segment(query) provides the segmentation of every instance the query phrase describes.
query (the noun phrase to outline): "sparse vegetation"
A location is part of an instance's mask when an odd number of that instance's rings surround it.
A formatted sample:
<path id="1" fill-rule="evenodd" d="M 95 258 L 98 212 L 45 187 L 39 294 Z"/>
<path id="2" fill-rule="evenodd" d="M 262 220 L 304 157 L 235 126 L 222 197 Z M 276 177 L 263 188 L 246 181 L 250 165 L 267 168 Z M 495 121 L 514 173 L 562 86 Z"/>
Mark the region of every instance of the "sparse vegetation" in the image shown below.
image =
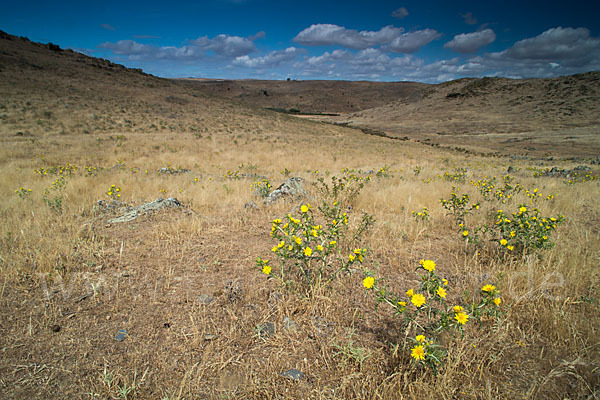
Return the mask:
<path id="1" fill-rule="evenodd" d="M 51 50 L 14 38 L 20 56 L 1 68 L 0 189 L 7 194 L 0 210 L 0 392 L 3 398 L 49 398 L 290 399 L 597 398 L 599 394 L 600 327 L 598 179 L 598 166 L 587 159 L 579 177 L 549 174 L 551 170 L 572 171 L 585 161 L 568 159 L 484 157 L 407 140 L 395 140 L 336 125 L 318 123 L 200 95 L 194 89 L 68 51 L 51 52 L 60 68 L 36 60 Z M 248 208 L 244 205 L 271 190 L 290 177 L 298 178 L 308 195 Z M 176 197 L 182 206 L 141 213 L 130 222 L 108 222 L 134 207 L 167 195 Z M 471 92 L 492 91 L 498 80 L 471 86 Z M 441 87 L 448 93 L 460 93 L 461 82 Z M 101 79 L 105 71 L 112 71 L 111 80 Z M 276 90 L 268 88 L 269 98 L 276 98 Z"/>

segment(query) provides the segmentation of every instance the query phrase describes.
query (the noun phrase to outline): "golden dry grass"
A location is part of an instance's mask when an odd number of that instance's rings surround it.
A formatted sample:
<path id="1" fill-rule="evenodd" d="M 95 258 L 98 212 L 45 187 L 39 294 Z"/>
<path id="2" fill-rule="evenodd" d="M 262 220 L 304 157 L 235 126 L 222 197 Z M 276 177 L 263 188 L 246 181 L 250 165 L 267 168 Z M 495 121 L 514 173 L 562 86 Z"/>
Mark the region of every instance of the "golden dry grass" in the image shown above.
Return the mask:
<path id="1" fill-rule="evenodd" d="M 5 398 L 233 398 L 395 399 L 402 398 L 598 398 L 598 328 L 600 320 L 597 261 L 599 257 L 597 181 L 568 185 L 555 178 L 534 178 L 526 168 L 535 162 L 461 156 L 418 144 L 364 135 L 358 131 L 267 114 L 255 118 L 263 127 L 264 135 L 244 132 L 244 115 L 228 113 L 230 134 L 155 133 L 121 132 L 110 134 L 70 135 L 46 134 L 33 141 L 4 134 L 0 168 L 3 178 L 0 188 L 3 192 L 1 242 L 0 386 Z M 387 279 L 390 288 L 400 292 L 419 283 L 413 269 L 420 258 L 436 260 L 439 273 L 450 280 L 453 300 L 478 290 L 483 281 L 497 284 L 503 295 L 503 316 L 497 323 L 467 326 L 465 337 L 445 338 L 450 353 L 437 375 L 410 362 L 410 348 L 400 324 L 384 306 L 376 311 L 374 298 L 361 287 L 362 274 L 354 273 L 336 281 L 333 287 L 308 300 L 283 291 L 274 280 L 268 280 L 253 266 L 256 256 L 268 256 L 271 248 L 270 221 L 291 211 L 299 202 L 288 201 L 250 211 L 243 204 L 254 199 L 250 186 L 253 174 L 267 177 L 276 185 L 284 180 L 282 169 L 304 178 L 312 203 L 320 200 L 311 185 L 314 170 L 338 175 L 343 167 L 375 171 L 386 164 L 393 171 L 390 178 L 374 178 L 354 201 L 350 224 L 355 223 L 363 210 L 373 215 L 377 221 L 362 243 L 369 249 L 364 267 Z M 437 176 L 456 167 L 469 167 L 468 179 L 503 174 L 509 164 L 521 168 L 514 175 L 525 187 L 555 194 L 555 201 L 540 203 L 545 214 L 563 213 L 569 218 L 555 233 L 556 247 L 522 259 L 502 259 L 486 244 L 483 249 L 465 244 L 438 199 L 448 197 L 452 185 Z M 122 201 L 135 205 L 161 197 L 177 197 L 186 207 L 143 216 L 127 224 L 107 224 L 108 216 L 93 210 L 96 200 L 107 199 L 106 192 L 112 183 L 121 187 Z M 38 175 L 33 170 L 68 164 L 79 166 L 64 187 L 61 215 L 50 210 L 42 196 L 57 175 Z M 350 341 L 370 354 L 362 365 L 340 355 L 337 347 Z M 307 377 L 297 383 L 279 375 L 292 367 L 301 370 Z M 268 321 L 275 322 L 275 334 L 266 339 L 257 334 L 257 328 Z M 410 212 L 427 206 L 432 214 L 429 221 L 417 222 Z M 158 175 L 158 168 L 190 168 L 190 174 Z M 227 169 L 250 175 L 239 180 L 223 178 Z M 210 294 L 216 300 L 207 306 L 197 303 L 199 294 Z M 288 316 L 298 324 L 298 331 L 286 331 L 283 321 Z M 22 199 L 13 192 L 21 187 L 32 189 L 29 199 Z M 122 343 L 112 339 L 121 327 L 130 334 Z M 83 166 L 106 167 L 87 177 Z M 468 182 L 458 185 L 476 198 L 477 192 Z M 416 165 L 424 167 L 417 177 L 413 171 Z M 528 200 L 520 194 L 513 204 Z M 125 167 L 112 169 L 122 159 Z M 391 345 L 400 344 L 394 355 Z"/>

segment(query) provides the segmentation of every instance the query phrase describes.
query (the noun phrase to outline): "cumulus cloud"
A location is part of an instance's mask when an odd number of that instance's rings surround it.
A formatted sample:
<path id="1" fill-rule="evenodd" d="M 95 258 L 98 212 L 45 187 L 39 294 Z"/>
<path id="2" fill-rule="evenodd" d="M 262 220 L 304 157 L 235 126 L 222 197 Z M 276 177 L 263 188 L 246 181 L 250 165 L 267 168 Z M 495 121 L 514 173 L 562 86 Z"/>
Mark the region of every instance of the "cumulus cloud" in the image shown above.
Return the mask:
<path id="1" fill-rule="evenodd" d="M 262 39 L 266 37 L 266 33 L 264 31 L 260 31 L 255 34 L 247 38 L 251 41 L 254 41 L 258 39 Z"/>
<path id="2" fill-rule="evenodd" d="M 277 51 L 273 51 L 262 57 L 257 57 L 251 58 L 247 55 L 237 57 L 232 61 L 232 65 L 250 68 L 272 68 L 280 65 L 286 62 L 294 61 L 298 55 L 304 53 L 304 51 L 294 47 L 290 47 L 283 50 Z"/>
<path id="3" fill-rule="evenodd" d="M 379 79 L 382 77 L 397 77 L 402 80 L 407 71 L 413 71 L 424 65 L 423 60 L 410 55 L 406 55 L 402 57 L 394 57 L 387 54 L 380 49 L 370 48 L 359 51 L 339 50 L 323 53 L 322 55 L 309 57 L 294 64 L 296 70 L 303 71 L 302 75 L 305 76 L 321 77 L 326 76 L 331 78 L 338 77 L 342 77 L 346 79 Z"/>
<path id="4" fill-rule="evenodd" d="M 190 44 L 179 47 L 169 46 L 157 46 L 149 45 L 130 40 L 121 40 L 115 43 L 106 42 L 99 45 L 100 48 L 109 50 L 118 55 L 126 56 L 132 60 L 163 60 L 167 59 L 174 60 L 194 60 L 208 57 L 207 52 L 212 52 L 214 55 L 225 58 L 234 58 L 249 54 L 257 50 L 252 40 L 243 37 L 221 34 L 211 39 L 205 36 L 188 42 Z"/>
<path id="5" fill-rule="evenodd" d="M 200 37 L 197 39 L 190 41 L 190 43 L 202 49 L 211 51 L 218 55 L 230 57 L 237 57 L 255 52 L 256 48 L 252 40 L 237 36 L 232 36 L 221 34 L 211 39 L 206 36 Z"/>
<path id="6" fill-rule="evenodd" d="M 478 51 L 482 47 L 494 42 L 496 38 L 495 32 L 491 29 L 486 29 L 481 31 L 470 33 L 465 33 L 457 35 L 450 41 L 444 44 L 444 47 L 460 53 L 473 53 Z"/>
<path id="7" fill-rule="evenodd" d="M 397 37 L 384 47 L 384 49 L 389 51 L 409 54 L 418 51 L 421 47 L 442 36 L 440 33 L 432 29 L 425 29 L 406 33 Z"/>
<path id="8" fill-rule="evenodd" d="M 382 28 L 378 31 L 358 31 L 332 24 L 314 24 L 300 32 L 293 40 L 300 44 L 312 46 L 320 46 L 337 45 L 352 49 L 364 49 L 390 42 L 397 38 L 404 32 L 404 28 L 397 28 L 390 25 Z"/>
<path id="9" fill-rule="evenodd" d="M 392 16 L 396 18 L 401 19 L 405 18 L 409 14 L 406 8 L 405 7 L 401 7 L 392 12 Z"/>
<path id="10" fill-rule="evenodd" d="M 575 63 L 584 63 L 588 62 L 593 58 L 600 59 L 600 38 L 595 38 L 590 36 L 590 31 L 586 28 L 566 28 L 558 27 L 550 29 L 535 37 L 522 40 L 516 43 L 510 48 L 501 53 L 497 53 L 495 57 L 507 57 L 511 59 L 520 60 L 551 62 L 559 60 L 564 62 Z"/>

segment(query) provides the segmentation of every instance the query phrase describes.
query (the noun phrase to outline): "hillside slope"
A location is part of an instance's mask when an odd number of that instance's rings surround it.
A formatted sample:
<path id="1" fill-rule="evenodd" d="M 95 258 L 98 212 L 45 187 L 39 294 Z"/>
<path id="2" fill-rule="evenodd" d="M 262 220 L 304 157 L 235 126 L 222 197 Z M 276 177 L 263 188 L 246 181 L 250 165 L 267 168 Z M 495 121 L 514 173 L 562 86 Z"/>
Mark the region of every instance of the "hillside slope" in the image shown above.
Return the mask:
<path id="1" fill-rule="evenodd" d="M 178 81 L 203 93 L 232 99 L 243 103 L 252 104 L 267 108 L 290 109 L 305 113 L 342 113 L 358 111 L 381 106 L 397 100 L 410 101 L 415 101 L 421 98 L 422 92 L 427 89 L 430 85 L 414 82 L 380 82 L 358 81 L 332 81 L 314 80 L 298 81 L 232 80 L 183 79 Z"/>
<path id="2" fill-rule="evenodd" d="M 435 85 L 425 90 L 421 99 L 414 101 L 398 101 L 379 107 L 328 119 L 334 122 L 383 131 L 392 136 L 415 138 L 441 144 L 471 146 L 518 153 L 523 150 L 541 154 L 557 152 L 562 155 L 596 155 L 600 152 L 598 128 L 600 121 L 600 71 L 548 79 L 529 79 L 519 80 L 500 78 L 463 79 Z"/>
<path id="3" fill-rule="evenodd" d="M 203 94 L 193 88 L 147 74 L 137 69 L 129 69 L 109 61 L 62 49 L 58 45 L 34 43 L 25 38 L 13 36 L 0 31 L 0 135 L 37 136 L 47 134 L 80 134 L 132 132 L 186 132 L 201 135 L 216 133 L 230 133 L 242 123 L 248 132 L 258 132 L 273 119 L 290 118 L 254 107 Z"/>

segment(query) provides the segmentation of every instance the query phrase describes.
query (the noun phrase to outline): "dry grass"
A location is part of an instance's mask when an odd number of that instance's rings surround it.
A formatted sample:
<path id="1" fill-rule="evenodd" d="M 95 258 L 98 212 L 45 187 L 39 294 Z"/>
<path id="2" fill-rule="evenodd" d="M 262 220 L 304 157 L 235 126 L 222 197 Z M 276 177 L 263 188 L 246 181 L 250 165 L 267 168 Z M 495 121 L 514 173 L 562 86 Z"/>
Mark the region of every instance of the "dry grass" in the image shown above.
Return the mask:
<path id="1" fill-rule="evenodd" d="M 596 182 L 567 186 L 556 178 L 533 179 L 521 161 L 516 177 L 524 186 L 557 195 L 555 202 L 542 204 L 545 213 L 565 213 L 569 219 L 556 233 L 557 247 L 523 259 L 509 260 L 464 244 L 438 200 L 448 196 L 452 184 L 436 176 L 457 166 L 469 167 L 469 178 L 502 174 L 508 163 L 503 159 L 465 159 L 424 146 L 363 135 L 356 131 L 273 116 L 262 119 L 271 128 L 267 136 L 255 136 L 244 132 L 200 138 L 180 133 L 149 134 L 122 132 L 124 139 L 112 140 L 106 135 L 44 136 L 33 142 L 3 136 L 1 191 L 7 194 L 2 207 L 1 336 L 0 384 L 5 397 L 194 398 L 376 398 L 596 398 L 598 394 L 598 255 L 598 186 Z M 503 292 L 505 314 L 497 324 L 467 327 L 465 338 L 447 338 L 450 352 L 439 375 L 413 366 L 400 324 L 384 306 L 376 312 L 374 300 L 361 286 L 362 275 L 355 273 L 337 281 L 331 289 L 307 301 L 283 291 L 253 268 L 255 256 L 267 256 L 272 245 L 269 235 L 270 221 L 289 212 L 298 203 L 288 202 L 249 211 L 243 204 L 254 199 L 250 188 L 253 178 L 224 179 L 226 170 L 269 177 L 275 185 L 285 180 L 280 171 L 286 168 L 304 179 L 313 201 L 319 200 L 309 184 L 314 178 L 311 169 L 339 174 L 342 167 L 376 170 L 388 164 L 394 176 L 373 179 L 355 201 L 351 218 L 357 218 L 364 209 L 378 221 L 363 242 L 370 249 L 365 266 L 388 280 L 391 288 L 401 292 L 417 283 L 413 268 L 420 257 L 436 260 L 440 273 L 452 281 L 454 299 L 466 290 L 476 291 L 484 278 L 496 282 Z M 106 224 L 107 216 L 94 211 L 95 200 L 104 199 L 111 183 L 122 187 L 122 200 L 135 205 L 163 196 L 177 197 L 192 213 L 174 209 L 146 216 L 127 224 Z M 61 215 L 52 211 L 41 198 L 56 176 L 34 174 L 33 169 L 68 163 L 80 166 L 64 187 Z M 351 340 L 353 348 L 364 348 L 370 355 L 360 365 L 337 350 Z M 191 169 L 190 174 L 158 175 L 156 170 L 167 165 Z M 296 383 L 279 375 L 292 367 L 306 373 L 306 379 Z M 426 206 L 432 211 L 430 221 L 416 222 L 410 212 Z M 267 321 L 275 322 L 275 335 L 262 339 L 256 330 Z M 87 177 L 82 166 L 111 167 L 124 159 L 125 168 L 101 170 Z M 32 195 L 23 201 L 13 191 L 21 186 L 32 189 Z M 216 300 L 207 306 L 197 303 L 199 294 L 210 294 Z M 119 329 L 126 328 L 130 336 L 121 343 L 112 339 Z M 298 324 L 298 331 L 286 331 L 283 321 L 288 316 Z M 459 186 L 475 196 L 476 190 L 465 182 Z M 417 165 L 424 167 L 419 177 L 412 172 Z M 395 342 L 401 345 L 395 355 L 390 349 Z"/>
<path id="2" fill-rule="evenodd" d="M 520 398 L 595 399 L 600 397 L 599 304 L 600 215 L 598 181 L 567 185 L 559 178 L 533 178 L 527 167 L 574 168 L 573 161 L 523 158 L 482 157 L 418 143 L 366 135 L 357 130 L 302 120 L 200 95 L 192 89 L 74 53 L 58 52 L 15 38 L 0 38 L 3 55 L 0 71 L 0 191 L 5 194 L 0 210 L 0 388 L 1 398 L 322 399 L 471 399 Z M 375 171 L 387 165 L 393 176 L 373 178 L 351 205 L 350 225 L 355 227 L 363 211 L 374 216 L 376 223 L 358 244 L 369 249 L 363 266 L 383 278 L 390 289 L 400 293 L 420 283 L 414 269 L 421 258 L 436 260 L 438 273 L 449 280 L 449 301 L 468 301 L 484 282 L 497 284 L 503 295 L 501 319 L 467 324 L 464 336 L 440 335 L 449 353 L 437 375 L 412 363 L 405 327 L 363 287 L 361 271 L 345 275 L 307 300 L 290 293 L 258 271 L 254 259 L 271 255 L 270 221 L 287 215 L 306 199 L 316 206 L 322 200 L 311 184 L 320 175 L 340 174 L 342 167 Z M 468 180 L 504 174 L 509 164 L 518 170 L 512 175 L 525 187 L 556 196 L 552 201 L 538 203 L 544 215 L 566 214 L 567 219 L 553 236 L 557 246 L 522 258 L 504 258 L 493 244 L 469 245 L 461 238 L 454 219 L 440 206 L 439 198 L 447 198 L 453 185 L 439 176 L 460 166 L 469 169 L 467 182 L 456 184 L 476 200 L 478 193 Z M 113 184 L 121 187 L 121 201 L 135 206 L 160 197 L 177 197 L 185 207 L 144 215 L 129 223 L 107 223 L 113 215 L 94 208 Z M 303 178 L 308 198 L 263 206 L 249 187 L 256 178 L 268 177 L 274 186 L 284 181 L 282 170 Z M 481 210 L 468 218 L 473 226 L 484 222 L 499 207 L 511 211 L 527 198 L 521 192 L 509 206 L 483 202 Z M 51 171 L 68 163 L 78 166 L 61 190 L 48 190 L 58 176 Z M 461 137 L 460 147 L 480 148 L 487 135 Z M 306 378 L 295 382 L 280 375 L 293 367 L 303 372 Z M 415 221 L 411 212 L 427 206 L 431 214 L 429 221 Z M 157 174 L 162 167 L 190 169 L 189 174 Z M 274 323 L 274 333 L 267 338 L 259 334 L 266 322 Z M 113 338 L 121 328 L 130 334 L 122 343 Z M 14 193 L 21 187 L 32 190 L 24 200 Z M 296 330 L 285 329 L 286 317 L 298 324 Z M 200 294 L 214 297 L 208 306 L 199 301 Z M 239 173 L 240 179 L 224 178 L 227 171 Z M 43 167 L 51 172 L 44 176 L 33 172 Z M 253 199 L 260 209 L 243 207 Z M 577 157 L 597 147 L 587 146 Z M 98 168 L 89 175 L 84 167 Z"/>

